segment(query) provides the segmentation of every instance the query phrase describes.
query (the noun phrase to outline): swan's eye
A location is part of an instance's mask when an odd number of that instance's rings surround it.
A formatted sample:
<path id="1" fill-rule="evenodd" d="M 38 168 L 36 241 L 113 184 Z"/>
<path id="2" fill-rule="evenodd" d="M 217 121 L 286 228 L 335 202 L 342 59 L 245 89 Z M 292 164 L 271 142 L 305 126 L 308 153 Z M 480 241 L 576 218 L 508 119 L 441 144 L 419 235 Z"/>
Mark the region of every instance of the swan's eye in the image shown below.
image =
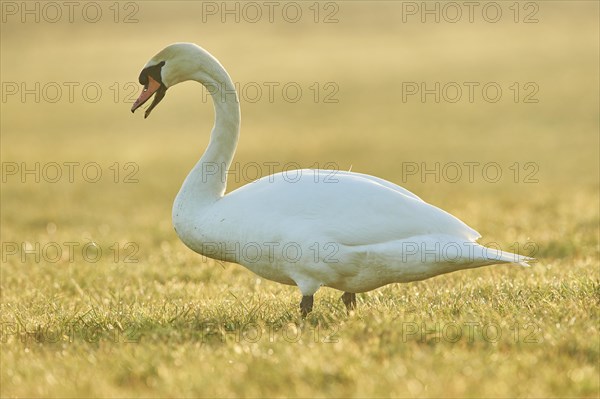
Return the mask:
<path id="1" fill-rule="evenodd" d="M 142 70 L 139 76 L 139 83 L 147 88 L 148 82 L 148 76 L 152 77 L 156 82 L 162 83 L 162 79 L 161 72 L 162 68 L 165 64 L 165 61 L 161 61 L 161 62 L 155 65 L 146 68 Z"/>

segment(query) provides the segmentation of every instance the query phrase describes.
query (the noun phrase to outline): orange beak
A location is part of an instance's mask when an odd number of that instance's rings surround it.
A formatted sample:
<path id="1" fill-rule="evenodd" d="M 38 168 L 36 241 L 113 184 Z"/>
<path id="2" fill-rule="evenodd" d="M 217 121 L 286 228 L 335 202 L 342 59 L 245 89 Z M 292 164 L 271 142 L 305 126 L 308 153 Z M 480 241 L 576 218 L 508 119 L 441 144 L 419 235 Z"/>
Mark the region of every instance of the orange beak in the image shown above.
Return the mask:
<path id="1" fill-rule="evenodd" d="M 134 103 L 130 111 L 133 112 L 138 108 L 145 103 L 156 93 L 156 96 L 153 102 L 150 106 L 145 113 L 145 118 L 147 118 L 153 108 L 161 101 L 165 94 L 166 90 L 162 85 L 150 76 L 149 75 L 147 85 L 146 85 L 138 98 Z"/>

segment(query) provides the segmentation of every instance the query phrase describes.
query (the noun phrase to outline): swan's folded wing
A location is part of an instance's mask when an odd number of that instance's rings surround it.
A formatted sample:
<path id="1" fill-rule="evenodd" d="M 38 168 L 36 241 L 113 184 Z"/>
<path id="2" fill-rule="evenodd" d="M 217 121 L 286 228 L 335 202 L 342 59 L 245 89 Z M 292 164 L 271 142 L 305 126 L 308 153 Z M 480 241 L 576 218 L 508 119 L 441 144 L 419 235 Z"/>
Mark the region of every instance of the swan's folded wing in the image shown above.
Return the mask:
<path id="1" fill-rule="evenodd" d="M 422 201 L 422 199 L 413 193 L 406 189 L 398 185 L 378 177 L 359 173 L 343 171 L 334 171 L 333 176 L 348 176 L 366 179 L 381 185 L 399 193 L 403 194 L 412 198 Z M 321 171 L 322 174 L 328 173 L 330 171 Z M 329 176 L 329 174 L 326 175 Z"/>
<path id="2" fill-rule="evenodd" d="M 480 237 L 477 232 L 455 217 L 444 211 L 423 201 L 407 190 L 387 181 L 369 176 L 347 172 L 341 173 L 328 181 L 316 175 L 310 170 L 303 170 L 291 180 L 290 175 L 277 174 L 266 177 L 242 187 L 223 197 L 219 206 L 227 207 L 219 212 L 235 219 L 241 228 L 250 226 L 257 235 L 267 238 L 270 231 L 286 232 L 287 239 L 307 240 L 312 237 L 316 240 L 327 240 L 345 245 L 368 245 L 430 234 L 443 234 L 457 237 L 457 241 L 473 241 Z"/>

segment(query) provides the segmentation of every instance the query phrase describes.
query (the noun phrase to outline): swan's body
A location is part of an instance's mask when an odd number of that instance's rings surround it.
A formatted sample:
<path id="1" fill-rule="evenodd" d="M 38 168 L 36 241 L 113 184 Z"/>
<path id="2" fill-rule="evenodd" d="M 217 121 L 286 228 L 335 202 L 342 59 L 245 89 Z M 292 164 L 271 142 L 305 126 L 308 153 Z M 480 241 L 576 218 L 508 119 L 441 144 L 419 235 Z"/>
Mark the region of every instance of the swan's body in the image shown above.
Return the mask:
<path id="1" fill-rule="evenodd" d="M 241 264 L 262 277 L 284 284 L 297 285 L 303 294 L 301 308 L 304 314 L 312 310 L 312 296 L 322 285 L 345 291 L 343 298 L 348 308 L 354 305 L 355 293 L 368 291 L 390 283 L 415 281 L 458 270 L 500 263 L 518 263 L 525 265 L 531 258 L 484 247 L 475 242 L 481 236 L 457 218 L 425 202 L 407 190 L 380 178 L 357 173 L 323 170 L 302 170 L 267 176 L 225 195 L 227 170 L 231 164 L 239 135 L 240 113 L 237 97 L 232 95 L 234 86 L 224 68 L 207 52 L 194 44 L 178 43 L 167 47 L 148 62 L 140 76 L 140 83 L 145 84 L 145 89 L 131 110 L 136 109 L 156 92 L 157 96 L 145 115 L 162 99 L 167 88 L 182 81 L 195 80 L 205 85 L 213 96 L 216 118 L 208 148 L 186 179 L 175 201 L 173 209 L 173 223 L 178 236 L 192 250 L 209 257 Z"/>

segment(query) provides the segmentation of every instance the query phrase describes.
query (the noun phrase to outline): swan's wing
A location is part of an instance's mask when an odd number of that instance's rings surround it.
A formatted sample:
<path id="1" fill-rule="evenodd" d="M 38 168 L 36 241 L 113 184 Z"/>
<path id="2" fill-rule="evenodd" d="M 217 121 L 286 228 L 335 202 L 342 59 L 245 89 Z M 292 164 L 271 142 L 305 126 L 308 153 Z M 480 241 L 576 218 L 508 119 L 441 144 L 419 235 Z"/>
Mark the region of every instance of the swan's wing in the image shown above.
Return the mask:
<path id="1" fill-rule="evenodd" d="M 406 189 L 402 187 L 383 179 L 374 176 L 358 173 L 346 171 L 333 171 L 321 170 L 320 173 L 329 175 L 333 180 L 337 176 L 350 175 L 348 176 L 360 177 L 374 182 L 393 190 L 418 200 L 423 201 L 418 196 Z"/>
<path id="2" fill-rule="evenodd" d="M 461 240 L 473 241 L 480 237 L 477 232 L 455 217 L 444 211 L 423 201 L 407 190 L 381 179 L 349 172 L 341 173 L 329 181 L 320 178 L 319 171 L 301 170 L 301 174 L 293 176 L 282 174 L 270 175 L 235 190 L 218 201 L 211 213 L 213 218 L 220 218 L 221 222 L 232 223 L 244 237 L 278 240 L 282 237 L 271 237 L 272 232 L 285 232 L 286 239 L 299 240 L 327 240 L 345 245 L 367 245 L 431 234 L 443 234 L 456 237 Z"/>

